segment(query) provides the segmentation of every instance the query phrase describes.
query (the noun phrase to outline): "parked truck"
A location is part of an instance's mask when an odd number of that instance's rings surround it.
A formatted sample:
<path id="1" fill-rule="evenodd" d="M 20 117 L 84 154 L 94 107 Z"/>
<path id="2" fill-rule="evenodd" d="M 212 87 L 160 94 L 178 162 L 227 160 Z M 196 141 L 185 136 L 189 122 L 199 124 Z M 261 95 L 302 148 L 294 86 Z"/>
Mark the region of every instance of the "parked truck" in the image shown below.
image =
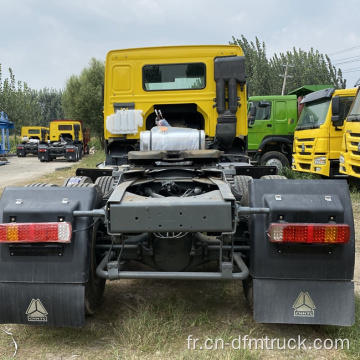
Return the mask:
<path id="1" fill-rule="evenodd" d="M 344 176 L 339 173 L 339 159 L 344 130 L 343 122 L 348 113 L 356 93 L 356 88 L 348 89 L 338 89 L 330 88 L 317 91 L 306 96 L 302 101 L 304 106 L 295 131 L 294 138 L 292 165 L 292 170 L 303 172 L 312 173 L 331 178 Z M 334 99 L 338 103 L 337 115 L 333 116 L 333 104 Z"/>
<path id="2" fill-rule="evenodd" d="M 284 167 L 290 167 L 292 159 L 292 152 L 294 135 L 294 131 L 297 124 L 298 118 L 301 113 L 302 106 L 300 102 L 305 95 L 318 90 L 328 88 L 330 85 L 305 85 L 294 90 L 287 95 L 250 96 L 248 100 L 248 111 L 249 128 L 247 140 L 247 153 L 250 157 L 253 164 L 271 165 L 275 166 L 280 170 Z"/>
<path id="3" fill-rule="evenodd" d="M 246 79 L 243 53 L 240 47 L 233 45 L 204 45 L 130 49 L 110 51 L 106 57 L 104 95 L 104 113 L 106 160 L 101 168 L 80 169 L 61 186 L 44 186 L 6 187 L 0 199 L 0 323 L 17 323 L 54 326 L 79 327 L 84 326 L 85 314 L 94 314 L 101 303 L 106 280 L 138 279 L 207 280 L 236 280 L 243 284 L 243 291 L 257 322 L 278 323 L 350 325 L 354 323 L 354 228 L 351 202 L 346 180 L 288 180 L 271 172 L 277 168 L 251 166 L 241 150 L 247 135 Z"/>
<path id="4" fill-rule="evenodd" d="M 49 128 L 44 126 L 23 126 L 21 129 L 21 140 L 22 140 L 21 144 L 18 144 L 16 148 L 16 153 L 18 157 L 24 157 L 28 154 L 38 155 L 38 145 L 42 137 L 42 133 L 45 134 L 45 141 L 49 141 Z"/>
<path id="5" fill-rule="evenodd" d="M 247 142 L 247 151 L 253 163 L 258 164 L 272 165 L 280 169 L 290 166 L 294 130 L 297 123 L 297 95 L 291 95 L 275 96 L 253 96 L 249 98 L 249 130 Z"/>
<path id="6" fill-rule="evenodd" d="M 343 130 L 342 145 L 339 159 L 340 165 L 340 174 L 350 176 L 354 179 L 360 178 L 360 97 L 359 93 L 360 85 L 360 78 L 355 85 L 357 89 L 356 95 L 351 108 L 344 122 Z M 338 109 L 334 114 L 335 120 L 341 110 L 341 104 L 335 103 L 337 104 L 333 104 L 333 108 Z"/>
<path id="7" fill-rule="evenodd" d="M 90 140 L 89 136 L 83 127 L 82 121 L 76 120 L 66 120 L 55 120 L 51 121 L 49 126 L 50 132 L 50 140 L 46 142 L 46 132 L 42 129 L 42 136 L 38 148 L 38 157 L 41 162 L 48 162 L 60 157 L 66 158 L 66 161 L 71 161 L 75 162 L 81 159 L 83 155 L 88 153 L 88 144 Z"/>

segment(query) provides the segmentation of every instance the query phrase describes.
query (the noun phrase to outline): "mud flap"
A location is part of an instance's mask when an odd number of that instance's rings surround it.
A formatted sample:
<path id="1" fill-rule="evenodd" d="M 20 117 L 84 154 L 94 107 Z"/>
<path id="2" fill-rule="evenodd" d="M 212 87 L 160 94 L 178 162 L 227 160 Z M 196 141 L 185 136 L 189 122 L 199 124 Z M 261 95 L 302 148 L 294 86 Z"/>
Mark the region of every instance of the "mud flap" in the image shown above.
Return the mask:
<path id="1" fill-rule="evenodd" d="M 253 279 L 254 305 L 254 321 L 263 323 L 311 324 L 349 326 L 353 325 L 355 320 L 355 310 L 354 283 L 350 281 L 320 281 L 298 280 L 260 279 Z"/>
<path id="2" fill-rule="evenodd" d="M 43 325 L 61 327 L 82 327 L 85 323 L 84 294 L 84 286 L 76 284 L 45 284 L 23 283 L 0 283 L 0 323 L 16 323 L 36 325 Z"/>

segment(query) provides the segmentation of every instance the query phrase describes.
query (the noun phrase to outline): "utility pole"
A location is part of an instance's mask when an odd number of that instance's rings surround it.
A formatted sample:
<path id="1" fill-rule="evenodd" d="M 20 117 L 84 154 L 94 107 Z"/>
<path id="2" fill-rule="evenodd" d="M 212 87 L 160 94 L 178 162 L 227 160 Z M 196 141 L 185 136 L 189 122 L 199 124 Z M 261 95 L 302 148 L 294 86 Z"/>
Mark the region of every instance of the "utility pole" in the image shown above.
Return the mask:
<path id="1" fill-rule="evenodd" d="M 289 65 L 287 62 L 286 65 L 281 65 L 285 67 L 285 73 L 284 75 L 280 74 L 278 75 L 284 78 L 283 82 L 282 93 L 281 95 L 284 95 L 286 84 L 286 79 L 288 78 L 292 78 L 293 76 L 288 75 L 288 67 L 294 67 L 293 65 Z"/>

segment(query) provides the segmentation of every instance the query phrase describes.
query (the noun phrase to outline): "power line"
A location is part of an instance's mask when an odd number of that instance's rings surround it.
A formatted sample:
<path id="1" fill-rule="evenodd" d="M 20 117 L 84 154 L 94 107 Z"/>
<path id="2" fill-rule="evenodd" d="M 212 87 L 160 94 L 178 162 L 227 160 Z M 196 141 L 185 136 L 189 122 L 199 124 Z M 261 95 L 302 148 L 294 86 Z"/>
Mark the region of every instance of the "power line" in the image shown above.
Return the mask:
<path id="1" fill-rule="evenodd" d="M 357 71 L 357 73 L 360 69 L 360 67 L 356 68 L 348 69 L 342 71 L 342 73 L 348 73 Z"/>
<path id="2" fill-rule="evenodd" d="M 342 64 L 346 64 L 360 61 L 360 57 L 359 57 L 356 59 L 346 61 L 338 62 L 338 63 L 336 62 L 332 63 L 332 64 L 337 66 Z"/>
<path id="3" fill-rule="evenodd" d="M 329 56 L 333 55 L 342 54 L 342 53 L 352 51 L 360 48 L 360 45 L 346 49 L 336 52 L 328 54 Z"/>
<path id="4" fill-rule="evenodd" d="M 360 56 L 356 56 L 352 57 L 346 58 L 335 60 L 333 62 L 334 64 L 339 63 L 337 64 L 341 64 L 343 60 L 344 61 L 348 61 L 353 60 L 351 61 L 356 61 L 360 60 Z"/>

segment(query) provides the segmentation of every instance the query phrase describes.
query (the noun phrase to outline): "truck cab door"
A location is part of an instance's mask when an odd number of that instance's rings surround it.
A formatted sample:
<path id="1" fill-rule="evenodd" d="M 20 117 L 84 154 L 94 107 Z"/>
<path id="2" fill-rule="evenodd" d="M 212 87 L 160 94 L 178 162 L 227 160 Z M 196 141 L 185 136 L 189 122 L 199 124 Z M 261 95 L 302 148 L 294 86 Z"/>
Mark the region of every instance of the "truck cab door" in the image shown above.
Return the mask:
<path id="1" fill-rule="evenodd" d="M 263 138 L 266 136 L 273 134 L 274 129 L 273 129 L 272 106 L 272 102 L 268 101 L 254 101 L 252 105 L 256 107 L 256 112 L 254 121 L 249 125 L 248 136 L 248 150 L 257 150 Z"/>
<path id="2" fill-rule="evenodd" d="M 297 116 L 296 112 L 296 105 L 290 107 L 291 101 L 277 101 L 273 103 L 274 111 L 273 109 L 274 123 L 274 134 L 279 135 L 292 135 L 296 126 L 296 120 Z"/>
<path id="3" fill-rule="evenodd" d="M 347 116 L 353 101 L 354 96 L 343 96 L 339 97 L 338 104 L 336 111 L 336 118 L 332 115 L 332 123 L 330 126 L 330 132 L 329 136 L 330 142 L 329 146 L 330 151 L 329 158 L 332 159 L 339 159 L 342 144 L 343 134 L 344 121 Z M 332 100 L 330 112 L 334 115 L 333 106 L 333 102 Z M 335 96 L 333 100 L 336 98 Z"/>

